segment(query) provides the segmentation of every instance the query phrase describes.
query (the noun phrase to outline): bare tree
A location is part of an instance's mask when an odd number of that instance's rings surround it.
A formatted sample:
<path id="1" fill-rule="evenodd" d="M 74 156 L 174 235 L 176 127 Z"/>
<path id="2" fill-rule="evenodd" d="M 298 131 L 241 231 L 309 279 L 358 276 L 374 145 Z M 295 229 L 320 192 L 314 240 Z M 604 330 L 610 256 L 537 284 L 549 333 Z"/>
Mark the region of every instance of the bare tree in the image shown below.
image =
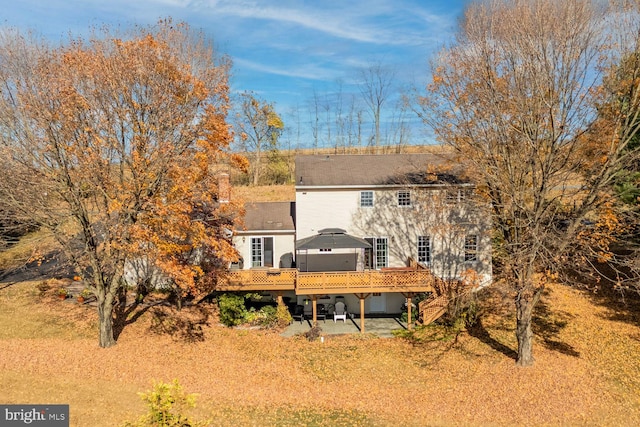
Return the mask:
<path id="1" fill-rule="evenodd" d="M 611 185 L 617 172 L 638 154 L 629 146 L 629 135 L 621 131 L 625 115 L 637 116 L 637 110 L 616 115 L 615 125 L 599 135 L 597 141 L 586 137 L 597 114 L 597 102 L 602 93 L 602 72 L 612 65 L 601 61 L 621 58 L 620 51 L 637 49 L 638 20 L 626 33 L 633 35 L 632 45 L 613 43 L 618 27 L 616 19 L 634 14 L 637 19 L 637 9 L 622 13 L 597 1 L 571 0 L 497 0 L 471 4 L 466 11 L 455 43 L 442 51 L 432 65 L 433 82 L 422 100 L 422 117 L 442 142 L 451 146 L 474 175 L 485 196 L 492 204 L 494 225 L 499 233 L 501 250 L 506 254 L 502 274 L 515 291 L 516 333 L 518 344 L 517 364 L 524 366 L 533 364 L 532 313 L 544 289 L 544 274 L 555 271 L 567 261 L 566 255 L 573 243 L 589 234 L 585 228 L 606 218 Z M 595 142 L 597 158 L 584 155 Z"/>
<path id="2" fill-rule="evenodd" d="M 246 153 L 253 153 L 253 160 L 251 170 L 251 178 L 253 185 L 258 185 L 260 180 L 262 165 L 263 150 L 268 150 L 272 152 L 278 150 L 278 140 L 284 128 L 284 124 L 280 117 L 276 112 L 274 106 L 261 99 L 251 92 L 245 92 L 240 95 L 238 110 L 236 113 L 236 127 L 238 131 L 239 142 Z"/>
<path id="3" fill-rule="evenodd" d="M 313 153 L 317 154 L 319 146 L 319 141 L 320 133 L 322 129 L 320 122 L 320 108 L 321 108 L 319 95 L 314 89 L 312 97 L 310 101 L 310 107 L 309 111 L 311 124 L 311 129 L 313 137 Z"/>
<path id="4" fill-rule="evenodd" d="M 361 82 L 359 87 L 362 98 L 368 108 L 373 120 L 374 132 L 372 139 L 376 149 L 380 147 L 381 135 L 381 118 L 383 106 L 390 96 L 392 91 L 395 77 L 395 73 L 381 64 L 378 63 L 360 71 Z"/>

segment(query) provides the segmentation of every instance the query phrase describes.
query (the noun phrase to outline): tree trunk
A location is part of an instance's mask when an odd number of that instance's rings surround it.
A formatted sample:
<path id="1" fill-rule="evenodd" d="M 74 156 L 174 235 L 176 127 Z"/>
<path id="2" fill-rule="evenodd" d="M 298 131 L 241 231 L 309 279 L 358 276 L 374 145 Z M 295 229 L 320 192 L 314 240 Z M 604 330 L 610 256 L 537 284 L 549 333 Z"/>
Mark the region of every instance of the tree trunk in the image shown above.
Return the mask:
<path id="1" fill-rule="evenodd" d="M 103 348 L 111 347 L 117 343 L 114 338 L 113 323 L 113 297 L 107 292 L 98 292 L 96 296 L 97 298 L 97 303 L 99 322 L 99 346 Z"/>
<path id="2" fill-rule="evenodd" d="M 540 287 L 533 290 L 527 289 L 519 291 L 515 301 L 516 307 L 516 335 L 518 343 L 518 348 L 516 364 L 519 366 L 530 366 L 534 364 L 533 349 L 532 314 L 535 306 L 544 288 Z"/>

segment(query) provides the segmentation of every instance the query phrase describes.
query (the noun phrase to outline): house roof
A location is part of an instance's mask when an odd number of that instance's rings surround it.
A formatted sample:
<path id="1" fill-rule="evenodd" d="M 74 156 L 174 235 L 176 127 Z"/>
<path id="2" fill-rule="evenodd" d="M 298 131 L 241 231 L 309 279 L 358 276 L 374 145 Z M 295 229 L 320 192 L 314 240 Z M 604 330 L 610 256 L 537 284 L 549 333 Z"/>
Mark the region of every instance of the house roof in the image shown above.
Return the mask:
<path id="1" fill-rule="evenodd" d="M 371 244 L 363 239 L 346 234 L 345 230 L 337 228 L 327 228 L 319 231 L 317 235 L 312 236 L 296 241 L 296 250 L 321 249 L 332 249 L 355 248 L 371 248 Z"/>
<path id="2" fill-rule="evenodd" d="M 244 221 L 245 229 L 239 231 L 289 231 L 293 232 L 295 229 L 293 215 L 294 217 L 295 202 L 254 202 L 245 204 L 245 214 Z"/>
<path id="3" fill-rule="evenodd" d="M 460 177 L 460 171 L 452 168 L 450 159 L 442 155 L 436 154 L 415 153 L 411 154 L 355 155 L 315 155 L 297 156 L 295 161 L 296 181 L 296 187 L 319 186 L 373 186 L 388 185 L 461 183 L 466 181 Z"/>

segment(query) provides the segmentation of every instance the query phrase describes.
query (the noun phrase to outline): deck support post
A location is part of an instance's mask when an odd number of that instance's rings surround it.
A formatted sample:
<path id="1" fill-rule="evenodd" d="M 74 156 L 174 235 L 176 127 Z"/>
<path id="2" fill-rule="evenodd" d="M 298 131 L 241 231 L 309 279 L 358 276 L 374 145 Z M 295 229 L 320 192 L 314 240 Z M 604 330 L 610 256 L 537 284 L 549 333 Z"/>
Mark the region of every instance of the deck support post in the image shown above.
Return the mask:
<path id="1" fill-rule="evenodd" d="M 368 294 L 354 294 L 359 298 L 360 304 L 360 333 L 364 333 L 365 331 L 365 299 L 371 295 L 371 293 L 366 293 Z"/>
<path id="2" fill-rule="evenodd" d="M 283 299 L 282 292 L 278 292 L 276 293 L 276 297 L 277 305 L 279 306 L 283 306 L 284 304 Z"/>
<path id="3" fill-rule="evenodd" d="M 412 293 L 409 293 L 407 297 L 407 315 L 408 313 L 407 320 L 407 326 L 408 330 L 412 330 L 413 326 L 412 317 Z"/>
<path id="4" fill-rule="evenodd" d="M 312 323 L 313 327 L 316 327 L 317 325 L 317 295 L 312 295 Z"/>
<path id="5" fill-rule="evenodd" d="M 406 298 L 407 302 L 407 328 L 408 330 L 412 330 L 413 326 L 412 317 L 412 299 L 415 294 L 414 292 L 403 292 L 402 295 Z"/>
<path id="6" fill-rule="evenodd" d="M 364 333 L 365 331 L 365 298 L 360 297 L 360 315 L 361 331 L 359 332 Z"/>

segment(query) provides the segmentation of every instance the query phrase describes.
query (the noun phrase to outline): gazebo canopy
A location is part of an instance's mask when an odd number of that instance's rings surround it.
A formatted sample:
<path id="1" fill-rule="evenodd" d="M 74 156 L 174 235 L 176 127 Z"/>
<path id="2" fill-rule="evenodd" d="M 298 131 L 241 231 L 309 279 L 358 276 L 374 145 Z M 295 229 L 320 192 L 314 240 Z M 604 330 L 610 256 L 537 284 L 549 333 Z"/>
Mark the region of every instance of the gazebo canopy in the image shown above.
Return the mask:
<path id="1" fill-rule="evenodd" d="M 370 248 L 372 247 L 370 243 L 363 239 L 346 234 L 346 230 L 335 228 L 327 228 L 319 231 L 317 235 L 309 237 L 296 241 L 296 250 L 321 249 L 332 249 L 355 248 Z"/>

